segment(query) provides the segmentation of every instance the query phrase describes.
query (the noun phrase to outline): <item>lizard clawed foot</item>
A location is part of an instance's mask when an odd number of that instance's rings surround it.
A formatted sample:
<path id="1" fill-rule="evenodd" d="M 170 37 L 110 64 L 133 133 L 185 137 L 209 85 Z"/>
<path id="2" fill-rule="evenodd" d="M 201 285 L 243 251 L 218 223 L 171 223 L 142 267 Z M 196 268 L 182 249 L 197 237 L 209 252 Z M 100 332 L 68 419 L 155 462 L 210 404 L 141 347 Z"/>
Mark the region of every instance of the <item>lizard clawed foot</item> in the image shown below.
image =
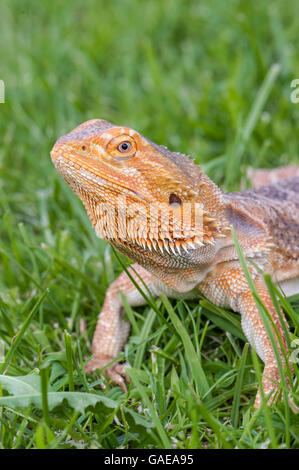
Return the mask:
<path id="1" fill-rule="evenodd" d="M 127 364 L 123 364 L 115 363 L 107 367 L 104 367 L 115 358 L 109 357 L 95 357 L 89 361 L 85 366 L 85 372 L 90 374 L 94 373 L 96 369 L 104 369 L 103 373 L 107 375 L 110 379 L 120 387 L 124 393 L 127 392 L 126 382 L 130 384 L 130 379 L 125 372 L 125 368 L 127 367 Z M 102 385 L 102 389 L 106 387 Z"/>

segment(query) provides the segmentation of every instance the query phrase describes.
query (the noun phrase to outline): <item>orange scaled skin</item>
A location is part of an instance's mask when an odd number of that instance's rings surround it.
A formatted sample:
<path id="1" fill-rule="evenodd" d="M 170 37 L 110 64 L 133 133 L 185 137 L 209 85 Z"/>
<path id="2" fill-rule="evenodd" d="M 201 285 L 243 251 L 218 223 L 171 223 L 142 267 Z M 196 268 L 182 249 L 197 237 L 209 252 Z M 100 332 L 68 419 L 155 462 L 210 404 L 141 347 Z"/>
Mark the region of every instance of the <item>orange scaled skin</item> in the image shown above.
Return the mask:
<path id="1" fill-rule="evenodd" d="M 92 120 L 84 123 L 58 140 L 52 149 L 51 156 L 56 169 L 81 199 L 98 234 L 135 262 L 130 272 L 139 284 L 139 275 L 156 298 L 162 293 L 175 298 L 194 298 L 201 292 L 216 305 L 231 308 L 241 314 L 244 333 L 265 364 L 263 376 L 263 389 L 270 403 L 277 394 L 279 374 L 274 352 L 239 262 L 230 231 L 230 225 L 234 227 L 246 258 L 251 260 L 263 271 L 271 274 L 275 282 L 282 282 L 291 293 L 299 291 L 299 167 L 292 169 L 293 178 L 283 179 L 287 172 L 275 173 L 275 184 L 232 194 L 223 193 L 188 157 L 153 143 L 133 129 L 116 126 L 104 120 Z M 86 367 L 87 373 L 101 368 L 125 391 L 127 378 L 124 365 L 114 362 L 127 340 L 130 325 L 121 318 L 123 314 L 120 291 L 125 294 L 130 306 L 144 305 L 145 300 L 124 272 L 108 288 L 93 340 L 93 357 Z M 271 315 L 287 352 L 283 329 L 261 275 L 253 265 L 249 264 L 251 273 L 260 296 Z M 153 218 L 152 207 L 159 209 L 154 232 L 150 229 Z M 182 220 L 187 212 L 190 207 L 190 224 L 183 225 Z M 255 408 L 261 405 L 260 390 L 255 401 Z M 270 180 L 268 171 L 263 175 Z"/>

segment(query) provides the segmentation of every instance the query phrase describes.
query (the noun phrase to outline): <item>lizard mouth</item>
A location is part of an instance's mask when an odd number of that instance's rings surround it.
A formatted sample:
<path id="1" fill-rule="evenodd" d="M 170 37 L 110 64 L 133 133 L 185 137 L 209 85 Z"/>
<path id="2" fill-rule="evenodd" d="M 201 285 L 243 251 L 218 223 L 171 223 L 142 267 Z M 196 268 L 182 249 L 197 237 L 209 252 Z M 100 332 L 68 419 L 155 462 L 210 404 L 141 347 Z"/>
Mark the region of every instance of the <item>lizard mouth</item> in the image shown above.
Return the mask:
<path id="1" fill-rule="evenodd" d="M 105 201 L 105 194 L 110 190 L 115 190 L 115 185 L 101 172 L 100 172 L 91 165 L 87 158 L 79 154 L 69 155 L 66 157 L 63 152 L 55 150 L 55 145 L 50 153 L 53 163 L 56 169 L 69 185 L 70 184 L 76 191 L 76 187 L 80 186 L 80 180 L 84 179 L 95 185 L 98 190 L 103 189 L 103 190 L 99 192 Z M 135 202 L 147 201 L 147 198 L 138 192 L 118 182 L 117 184 L 123 195 L 133 197 Z M 78 157 L 80 157 L 80 165 L 78 162 Z"/>

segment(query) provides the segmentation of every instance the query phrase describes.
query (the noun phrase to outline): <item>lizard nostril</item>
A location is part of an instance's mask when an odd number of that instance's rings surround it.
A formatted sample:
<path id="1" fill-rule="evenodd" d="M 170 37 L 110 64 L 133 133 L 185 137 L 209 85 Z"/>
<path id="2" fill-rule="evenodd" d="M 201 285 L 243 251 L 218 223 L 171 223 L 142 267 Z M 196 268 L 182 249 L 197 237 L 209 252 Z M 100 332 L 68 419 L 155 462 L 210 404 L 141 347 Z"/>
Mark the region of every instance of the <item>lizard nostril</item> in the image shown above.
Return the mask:
<path id="1" fill-rule="evenodd" d="M 171 195 L 170 193 L 169 199 L 169 203 L 171 206 L 174 205 L 178 205 L 180 206 L 182 201 L 181 200 L 176 194 L 172 193 Z"/>
<path id="2" fill-rule="evenodd" d="M 86 150 L 86 146 L 85 145 L 81 145 L 83 146 L 81 147 L 84 152 Z"/>

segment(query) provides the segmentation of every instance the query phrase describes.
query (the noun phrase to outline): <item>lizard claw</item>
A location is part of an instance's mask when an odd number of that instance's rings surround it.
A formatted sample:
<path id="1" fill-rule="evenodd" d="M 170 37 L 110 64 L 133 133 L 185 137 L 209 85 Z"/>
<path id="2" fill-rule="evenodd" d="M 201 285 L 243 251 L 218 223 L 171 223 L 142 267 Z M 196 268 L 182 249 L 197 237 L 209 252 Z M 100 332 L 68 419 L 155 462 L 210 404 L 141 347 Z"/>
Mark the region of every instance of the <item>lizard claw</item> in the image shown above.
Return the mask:
<path id="1" fill-rule="evenodd" d="M 125 372 L 125 368 L 127 368 L 129 364 L 123 364 L 115 363 L 107 367 L 104 366 L 113 360 L 113 358 L 106 358 L 104 359 L 95 357 L 89 361 L 85 366 L 85 372 L 91 374 L 97 369 L 105 369 L 103 372 L 115 383 L 121 388 L 124 393 L 127 392 L 126 382 L 130 384 L 130 379 Z M 106 388 L 102 384 L 102 388 Z"/>

